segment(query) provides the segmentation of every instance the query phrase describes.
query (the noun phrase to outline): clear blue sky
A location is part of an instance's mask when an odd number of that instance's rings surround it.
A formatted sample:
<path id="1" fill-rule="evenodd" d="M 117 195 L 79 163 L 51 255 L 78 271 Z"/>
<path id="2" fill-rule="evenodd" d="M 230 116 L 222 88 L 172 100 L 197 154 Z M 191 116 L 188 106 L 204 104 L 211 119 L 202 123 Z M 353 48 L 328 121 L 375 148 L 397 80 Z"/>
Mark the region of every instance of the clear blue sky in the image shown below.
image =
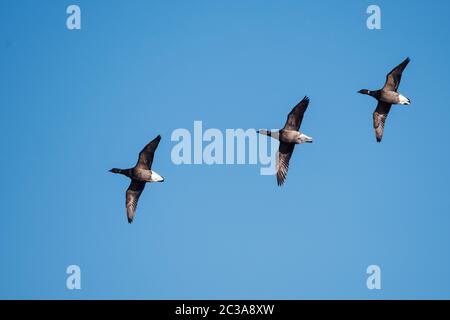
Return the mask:
<path id="1" fill-rule="evenodd" d="M 449 190 L 450 86 L 449 1 L 188 1 L 6 1 L 0 1 L 0 117 L 2 222 L 0 226 L 0 298 L 424 298 L 450 298 L 450 203 Z M 258 166 L 175 166 L 171 161 L 171 133 L 176 128 L 192 128 L 194 120 L 202 120 L 205 128 L 281 128 L 289 111 L 305 94 L 312 99 L 302 127 L 316 142 L 296 148 L 285 188 L 277 188 L 275 177 L 260 176 Z M 154 169 L 166 178 L 165 183 L 148 186 L 139 203 L 137 220 L 130 226 L 125 219 L 124 198 L 128 179 L 108 173 L 109 168 L 133 166 L 142 147 L 159 133 L 163 138 L 154 161 Z M 389 116 L 383 144 L 376 144 L 372 126 L 372 113 L 376 104 L 372 98 L 355 93 L 362 88 L 376 89 L 383 85 L 386 73 L 408 56 L 413 60 L 406 70 L 399 90 L 413 101 L 410 107 L 395 107 Z M 78 3 L 82 11 L 82 31 L 69 31 L 66 27 L 66 6 Z M 366 268 L 373 263 L 382 268 L 382 291 L 369 291 L 366 287 Z M 82 269 L 82 291 L 66 290 L 66 268 L 75 263 Z M 382 31 L 366 29 L 367 5 L 378 4 L 382 11 Z"/>

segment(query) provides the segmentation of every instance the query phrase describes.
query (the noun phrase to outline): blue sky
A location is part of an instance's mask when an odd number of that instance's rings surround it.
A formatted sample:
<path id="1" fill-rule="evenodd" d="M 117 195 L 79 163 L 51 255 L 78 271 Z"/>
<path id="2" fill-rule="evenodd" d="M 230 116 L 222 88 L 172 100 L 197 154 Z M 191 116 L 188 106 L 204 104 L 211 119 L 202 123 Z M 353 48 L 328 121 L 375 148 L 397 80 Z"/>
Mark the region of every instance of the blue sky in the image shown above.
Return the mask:
<path id="1" fill-rule="evenodd" d="M 158 299 L 181 298 L 212 299 L 218 298 L 281 299 L 322 298 L 450 298 L 450 205 L 449 190 L 450 86 L 449 1 L 264 1 L 49 1 L 5 1 L 0 1 L 0 117 L 2 222 L 0 226 L 0 298 L 125 298 Z M 314 144 L 296 147 L 286 186 L 278 189 L 275 177 L 260 176 L 258 165 L 173 165 L 171 134 L 177 127 L 192 130 L 195 119 L 203 121 L 204 128 L 273 128 L 283 126 L 288 112 L 306 94 L 312 99 L 301 129 L 316 139 Z M 142 147 L 159 133 L 163 136 L 152 167 L 166 178 L 165 183 L 148 186 L 140 200 L 136 222 L 128 226 L 123 202 L 128 179 L 108 173 L 109 168 L 133 166 Z M 413 100 L 411 107 L 395 107 L 389 116 L 382 145 L 375 142 L 371 116 L 377 101 L 355 93 L 362 88 L 377 89 L 383 85 L 386 73 L 408 56 L 413 60 L 405 71 L 399 91 Z M 81 6 L 82 30 L 70 31 L 66 28 L 66 7 L 72 3 Z M 73 264 L 81 266 L 82 291 L 66 290 L 66 267 Z M 366 266 L 378 264 L 382 271 L 382 291 L 366 289 Z M 382 7 L 382 30 L 368 30 L 366 9 L 372 3 Z"/>

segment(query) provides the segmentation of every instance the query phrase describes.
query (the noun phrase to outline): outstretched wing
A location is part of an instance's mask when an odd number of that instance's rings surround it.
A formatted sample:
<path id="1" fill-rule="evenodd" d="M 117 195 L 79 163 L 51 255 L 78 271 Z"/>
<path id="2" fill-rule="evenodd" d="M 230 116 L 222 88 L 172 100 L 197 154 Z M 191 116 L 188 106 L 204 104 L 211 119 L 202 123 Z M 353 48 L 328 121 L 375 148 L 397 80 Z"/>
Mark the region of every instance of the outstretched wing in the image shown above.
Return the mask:
<path id="1" fill-rule="evenodd" d="M 403 62 L 393 69 L 387 76 L 386 82 L 384 88 L 384 90 L 389 91 L 397 91 L 401 80 L 402 74 L 407 65 L 409 64 L 410 60 L 409 58 L 406 58 Z"/>
<path id="2" fill-rule="evenodd" d="M 132 223 L 134 218 L 139 198 L 141 194 L 145 187 L 145 182 L 138 181 L 136 180 L 132 180 L 128 189 L 127 188 L 126 197 L 126 206 L 128 222 Z"/>
<path id="3" fill-rule="evenodd" d="M 139 153 L 139 158 L 137 163 L 136 166 L 137 167 L 147 170 L 151 169 L 155 151 L 156 150 L 161 139 L 160 135 L 157 136 L 157 137 L 145 146 L 143 150 Z"/>
<path id="4" fill-rule="evenodd" d="M 302 101 L 295 106 L 289 114 L 286 123 L 284 127 L 285 130 L 289 130 L 298 131 L 300 128 L 303 118 L 305 112 L 308 107 L 309 103 L 309 98 L 305 96 Z"/>
<path id="5" fill-rule="evenodd" d="M 380 101 L 377 106 L 376 110 L 373 114 L 373 120 L 374 126 L 377 142 L 381 142 L 383 135 L 384 130 L 385 122 L 390 111 L 392 105 L 387 103 L 383 102 Z"/>
<path id="6" fill-rule="evenodd" d="M 282 142 L 280 142 L 279 149 L 277 155 L 277 182 L 278 186 L 282 186 L 284 183 L 287 177 L 289 166 L 289 162 L 293 153 L 295 145 Z"/>

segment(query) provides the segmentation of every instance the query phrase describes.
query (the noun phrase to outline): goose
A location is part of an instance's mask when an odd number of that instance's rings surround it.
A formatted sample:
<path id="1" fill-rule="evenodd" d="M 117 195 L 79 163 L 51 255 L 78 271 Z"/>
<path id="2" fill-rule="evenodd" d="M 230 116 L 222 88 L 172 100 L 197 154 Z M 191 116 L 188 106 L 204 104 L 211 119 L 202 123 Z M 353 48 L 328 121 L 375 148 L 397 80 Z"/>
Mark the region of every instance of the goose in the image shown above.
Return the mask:
<path id="1" fill-rule="evenodd" d="M 114 168 L 108 171 L 117 174 L 121 174 L 126 176 L 132 180 L 126 192 L 126 210 L 128 223 L 132 223 L 134 219 L 138 201 L 145 187 L 146 183 L 159 182 L 163 182 L 164 178 L 151 169 L 155 151 L 156 150 L 161 139 L 160 134 L 157 137 L 145 146 L 139 154 L 138 162 L 133 168 L 123 169 Z"/>
<path id="2" fill-rule="evenodd" d="M 258 130 L 257 133 L 268 136 L 280 141 L 279 148 L 277 154 L 277 182 L 278 186 L 282 186 L 286 180 L 289 167 L 289 163 L 296 144 L 310 143 L 314 142 L 312 138 L 299 131 L 303 118 L 305 112 L 309 104 L 309 98 L 305 96 L 302 101 L 297 104 L 288 115 L 287 120 L 283 129 L 277 131 L 263 130 Z"/>
<path id="3" fill-rule="evenodd" d="M 397 92 L 399 87 L 403 72 L 410 61 L 410 58 L 406 58 L 404 61 L 387 74 L 386 79 L 386 83 L 382 89 L 373 91 L 365 89 L 358 91 L 359 93 L 371 96 L 378 100 L 378 104 L 374 113 L 373 114 L 373 123 L 377 141 L 379 144 L 382 140 L 384 130 L 385 122 L 393 104 L 406 105 L 410 105 L 411 100 Z"/>

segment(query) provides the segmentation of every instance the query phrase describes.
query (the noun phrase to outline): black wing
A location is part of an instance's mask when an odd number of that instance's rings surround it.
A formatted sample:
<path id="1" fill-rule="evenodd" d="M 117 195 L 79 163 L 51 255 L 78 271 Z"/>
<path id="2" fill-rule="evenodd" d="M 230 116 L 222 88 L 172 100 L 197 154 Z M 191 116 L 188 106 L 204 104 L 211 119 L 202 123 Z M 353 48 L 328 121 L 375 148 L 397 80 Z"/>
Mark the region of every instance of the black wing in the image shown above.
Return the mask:
<path id="1" fill-rule="evenodd" d="M 383 136 L 384 130 L 385 122 L 390 111 L 392 105 L 384 102 L 379 102 L 375 111 L 373 114 L 373 120 L 374 126 L 377 142 L 381 142 Z"/>
<path id="2" fill-rule="evenodd" d="M 156 150 L 161 139 L 160 135 L 157 136 L 157 137 L 145 146 L 143 150 L 139 153 L 139 158 L 136 167 L 140 167 L 140 168 L 148 170 L 151 169 L 155 151 Z"/>
<path id="3" fill-rule="evenodd" d="M 279 149 L 277 156 L 277 182 L 278 186 L 279 186 L 283 185 L 287 176 L 289 167 L 289 162 L 291 158 L 292 154 L 294 150 L 295 144 L 290 144 L 282 142 L 280 142 Z"/>
<path id="4" fill-rule="evenodd" d="M 300 128 L 303 118 L 305 112 L 309 104 L 309 98 L 305 96 L 302 101 L 295 106 L 289 114 L 286 123 L 284 127 L 285 130 L 289 130 L 298 131 Z"/>
<path id="5" fill-rule="evenodd" d="M 134 218 L 139 198 L 145 187 L 145 182 L 138 181 L 136 180 L 132 180 L 128 189 L 127 188 L 126 197 L 126 207 L 128 222 L 132 223 Z"/>
<path id="6" fill-rule="evenodd" d="M 409 64 L 410 60 L 409 58 L 406 58 L 403 62 L 393 69 L 387 76 L 385 85 L 383 89 L 389 91 L 397 91 L 401 80 L 402 74 L 407 65 Z"/>

